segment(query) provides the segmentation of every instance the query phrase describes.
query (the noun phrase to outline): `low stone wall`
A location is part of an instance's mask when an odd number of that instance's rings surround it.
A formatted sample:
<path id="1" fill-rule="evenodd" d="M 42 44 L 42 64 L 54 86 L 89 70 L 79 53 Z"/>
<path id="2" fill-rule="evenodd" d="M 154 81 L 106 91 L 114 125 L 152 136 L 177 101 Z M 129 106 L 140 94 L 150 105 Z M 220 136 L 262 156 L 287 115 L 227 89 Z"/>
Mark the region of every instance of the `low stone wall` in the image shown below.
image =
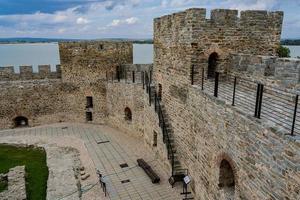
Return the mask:
<path id="1" fill-rule="evenodd" d="M 8 190 L 6 190 L 0 193 L 0 199 L 5 200 L 26 200 L 26 194 L 25 175 L 25 166 L 16 166 L 18 167 L 11 168 L 7 174 L 6 174 L 8 181 Z"/>
<path id="2" fill-rule="evenodd" d="M 14 67 L 12 66 L 4 67 L 0 67 L 0 81 L 6 81 L 25 80 L 45 79 L 57 79 L 61 78 L 61 70 L 60 65 L 57 65 L 56 67 L 56 71 L 52 72 L 50 68 L 51 68 L 50 65 L 39 65 L 38 68 L 38 72 L 34 73 L 33 70 L 32 66 L 20 66 L 20 73 L 15 73 L 14 71 Z"/>
<path id="3" fill-rule="evenodd" d="M 233 72 L 241 74 L 250 76 L 257 79 L 266 79 L 270 82 L 282 85 L 286 87 L 293 87 L 300 83 L 300 59 L 290 58 L 281 58 L 269 56 L 258 56 L 247 54 L 232 54 L 230 58 L 230 64 L 229 69 Z"/>

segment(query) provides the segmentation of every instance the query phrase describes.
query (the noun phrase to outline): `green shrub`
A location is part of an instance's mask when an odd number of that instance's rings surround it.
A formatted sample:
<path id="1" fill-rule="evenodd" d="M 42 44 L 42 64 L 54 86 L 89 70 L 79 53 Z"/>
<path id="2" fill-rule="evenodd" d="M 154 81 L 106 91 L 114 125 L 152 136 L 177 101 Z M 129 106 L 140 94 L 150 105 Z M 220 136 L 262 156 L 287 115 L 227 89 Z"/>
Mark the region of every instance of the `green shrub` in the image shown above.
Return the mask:
<path id="1" fill-rule="evenodd" d="M 277 48 L 277 53 L 279 57 L 290 57 L 290 49 L 281 45 L 280 45 L 278 49 Z"/>

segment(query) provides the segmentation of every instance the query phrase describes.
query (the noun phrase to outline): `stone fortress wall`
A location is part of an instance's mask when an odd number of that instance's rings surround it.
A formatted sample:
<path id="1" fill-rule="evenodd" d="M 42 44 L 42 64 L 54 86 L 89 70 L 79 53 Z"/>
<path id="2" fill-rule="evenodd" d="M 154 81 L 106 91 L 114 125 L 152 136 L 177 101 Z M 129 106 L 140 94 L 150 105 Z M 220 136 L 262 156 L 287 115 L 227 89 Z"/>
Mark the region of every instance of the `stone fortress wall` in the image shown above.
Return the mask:
<path id="1" fill-rule="evenodd" d="M 297 74 L 298 62 L 274 58 L 279 43 L 283 16 L 283 12 L 243 11 L 238 19 L 236 10 L 212 10 L 211 19 L 205 19 L 206 9 L 189 9 L 183 12 L 154 19 L 154 65 L 132 65 L 132 43 L 109 43 L 95 42 L 63 43 L 59 44 L 61 59 L 61 78 L 52 80 L 11 81 L 1 82 L 0 92 L 1 96 L 0 111 L 0 128 L 13 127 L 13 118 L 18 115 L 27 115 L 32 125 L 61 121 L 86 122 L 85 112 L 92 112 L 93 118 L 92 123 L 107 123 L 144 140 L 147 149 L 156 153 L 158 159 L 165 163 L 166 169 L 170 170 L 170 165 L 153 104 L 150 106 L 147 94 L 143 89 L 142 78 L 135 82 L 131 78 L 133 70 L 136 77 L 141 77 L 141 71 L 153 71 L 153 88 L 161 88 L 163 106 L 171 126 L 174 143 L 181 165 L 189 170 L 189 175 L 192 180 L 191 186 L 195 199 L 207 200 L 238 199 L 299 199 L 300 189 L 299 163 L 300 157 L 298 136 L 291 136 L 278 133 L 251 114 L 243 112 L 204 92 L 198 86 L 202 69 L 204 69 L 206 78 L 209 72 L 209 61 L 212 54 L 217 56 L 217 65 L 215 71 L 223 73 L 245 73 L 254 78 L 262 76 L 259 71 L 276 78 L 280 77 L 285 82 L 283 65 Z M 86 97 L 93 97 L 93 106 L 86 108 Z M 127 119 L 126 108 L 130 109 L 132 116 L 131 120 Z M 119 82 L 115 71 L 123 71 Z M 194 84 L 191 84 L 192 71 L 194 75 Z M 272 57 L 263 58 L 259 55 Z"/>
<path id="2" fill-rule="evenodd" d="M 175 141 L 182 165 L 188 168 L 193 181 L 191 185 L 197 199 L 294 199 L 299 198 L 300 178 L 296 160 L 299 159 L 299 141 L 289 136 L 275 133 L 252 117 L 252 113 L 245 113 L 241 112 L 210 95 L 203 92 L 199 86 L 203 68 L 205 79 L 214 79 L 209 76 L 210 57 L 214 55 L 217 65 L 213 72 L 231 73 L 233 67 L 231 54 L 246 54 L 272 56 L 276 56 L 276 50 L 279 46 L 283 16 L 283 12 L 251 11 L 242 11 L 239 19 L 236 10 L 212 10 L 211 19 L 205 19 L 206 9 L 190 9 L 183 12 L 165 16 L 154 20 L 154 46 L 155 50 L 154 71 L 154 83 L 162 87 L 162 100 L 172 125 Z M 226 186 L 227 181 L 235 182 L 232 186 Z M 224 176 L 224 172 L 229 168 L 233 170 Z M 191 85 L 191 73 L 193 73 L 194 83 Z M 277 60 L 279 66 L 281 61 Z"/>
<path id="3" fill-rule="evenodd" d="M 180 69 L 182 73 L 189 73 L 192 67 L 199 75 L 195 77 L 195 81 L 199 81 L 201 72 L 200 69 L 205 68 L 207 64 L 207 58 L 215 51 L 218 55 L 218 71 L 228 71 L 229 53 L 241 53 L 257 55 L 276 55 L 276 50 L 280 42 L 280 38 L 283 18 L 283 12 L 251 11 L 242 11 L 238 19 L 238 10 L 227 10 L 221 9 L 211 10 L 211 19 L 206 19 L 206 9 L 188 9 L 188 10 L 154 19 L 154 28 L 155 52 L 156 62 L 170 61 L 162 58 L 170 52 L 177 52 L 178 58 L 172 62 L 185 67 Z M 158 63 L 161 65 L 168 66 L 168 63 Z M 184 60 L 182 55 L 185 55 Z"/>
<path id="4" fill-rule="evenodd" d="M 91 42 L 60 43 L 59 48 L 62 66 L 57 66 L 56 72 L 50 72 L 50 66 L 44 65 L 39 67 L 38 73 L 32 73 L 32 66 L 21 66 L 19 74 L 14 72 L 12 67 L 8 67 L 0 68 L 0 128 L 12 128 L 16 125 L 14 119 L 19 116 L 27 118 L 29 126 L 59 122 L 69 121 L 80 122 L 86 122 L 86 112 L 92 113 L 92 122 L 97 123 L 104 123 L 107 115 L 106 106 L 106 86 L 104 80 L 106 80 L 106 70 L 115 71 L 116 67 L 124 63 L 132 64 L 132 44 L 124 42 L 100 42 L 95 41 Z M 93 108 L 86 108 L 87 100 L 88 96 L 93 98 Z"/>
<path id="5" fill-rule="evenodd" d="M 240 20 L 236 18 L 237 11 L 223 10 L 212 11 L 212 16 L 210 20 L 204 19 L 206 12 L 202 9 L 189 9 L 187 11 L 155 19 L 154 45 L 155 53 L 153 81 L 156 88 L 162 87 L 162 101 L 172 127 L 177 153 L 180 157 L 180 163 L 189 170 L 189 174 L 192 178 L 191 187 L 194 193 L 195 199 L 295 199 L 299 198 L 300 179 L 299 172 L 299 138 L 277 132 L 262 121 L 253 117 L 252 113 L 243 112 L 204 92 L 197 85 L 200 79 L 191 86 L 191 68 L 198 69 L 204 69 L 207 77 L 209 56 L 213 53 L 218 53 L 218 66 L 215 71 L 224 73 L 245 75 L 257 80 L 261 79 L 271 84 L 277 84 L 273 81 L 277 79 L 282 87 L 287 87 L 291 80 L 294 87 L 299 83 L 298 76 L 298 68 L 299 60 L 287 59 L 280 59 L 275 57 L 280 38 L 282 18 L 282 12 L 250 11 L 242 12 Z M 166 168 L 170 171 L 170 164 L 168 160 L 165 146 L 161 139 L 163 134 L 158 126 L 158 119 L 154 112 L 154 106 L 149 106 L 149 101 L 145 92 L 139 84 L 130 84 L 122 82 L 108 83 L 108 100 L 110 123 L 123 130 L 129 130 L 136 135 L 143 135 L 145 143 L 149 150 L 156 152 L 159 159 L 166 164 Z M 133 119 L 130 123 L 124 117 L 124 108 L 129 105 L 132 110 Z M 195 76 L 200 75 L 201 71 L 194 70 Z M 159 134 L 156 142 L 154 138 L 155 133 Z M 235 182 L 231 185 L 225 185 L 231 181 Z"/>

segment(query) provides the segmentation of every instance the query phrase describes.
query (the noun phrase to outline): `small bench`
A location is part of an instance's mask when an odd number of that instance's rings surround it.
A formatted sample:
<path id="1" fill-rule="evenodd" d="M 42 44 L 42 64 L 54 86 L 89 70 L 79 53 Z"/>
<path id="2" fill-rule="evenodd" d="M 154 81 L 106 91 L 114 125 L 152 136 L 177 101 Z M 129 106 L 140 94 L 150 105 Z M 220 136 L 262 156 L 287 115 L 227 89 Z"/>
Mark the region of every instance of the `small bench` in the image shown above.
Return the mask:
<path id="1" fill-rule="evenodd" d="M 153 184 L 154 183 L 158 183 L 160 182 L 160 178 L 159 177 L 147 163 L 142 159 L 137 159 L 138 164 L 146 173 L 150 178 Z"/>

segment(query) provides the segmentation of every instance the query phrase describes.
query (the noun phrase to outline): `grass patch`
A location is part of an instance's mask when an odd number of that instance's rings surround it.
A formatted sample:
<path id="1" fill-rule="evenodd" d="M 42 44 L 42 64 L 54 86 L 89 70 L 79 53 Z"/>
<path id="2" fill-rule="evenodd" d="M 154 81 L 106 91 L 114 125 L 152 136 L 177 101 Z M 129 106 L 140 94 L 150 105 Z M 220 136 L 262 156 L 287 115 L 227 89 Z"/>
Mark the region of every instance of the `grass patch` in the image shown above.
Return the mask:
<path id="1" fill-rule="evenodd" d="M 46 153 L 43 148 L 23 147 L 18 147 L 4 144 L 0 144 L 0 173 L 8 173 L 9 169 L 17 166 L 25 166 L 26 174 L 26 191 L 28 200 L 45 200 L 46 198 L 47 185 L 48 173 L 48 168 L 46 164 Z M 1 184 L 0 186 L 0 192 L 1 190 Z"/>

